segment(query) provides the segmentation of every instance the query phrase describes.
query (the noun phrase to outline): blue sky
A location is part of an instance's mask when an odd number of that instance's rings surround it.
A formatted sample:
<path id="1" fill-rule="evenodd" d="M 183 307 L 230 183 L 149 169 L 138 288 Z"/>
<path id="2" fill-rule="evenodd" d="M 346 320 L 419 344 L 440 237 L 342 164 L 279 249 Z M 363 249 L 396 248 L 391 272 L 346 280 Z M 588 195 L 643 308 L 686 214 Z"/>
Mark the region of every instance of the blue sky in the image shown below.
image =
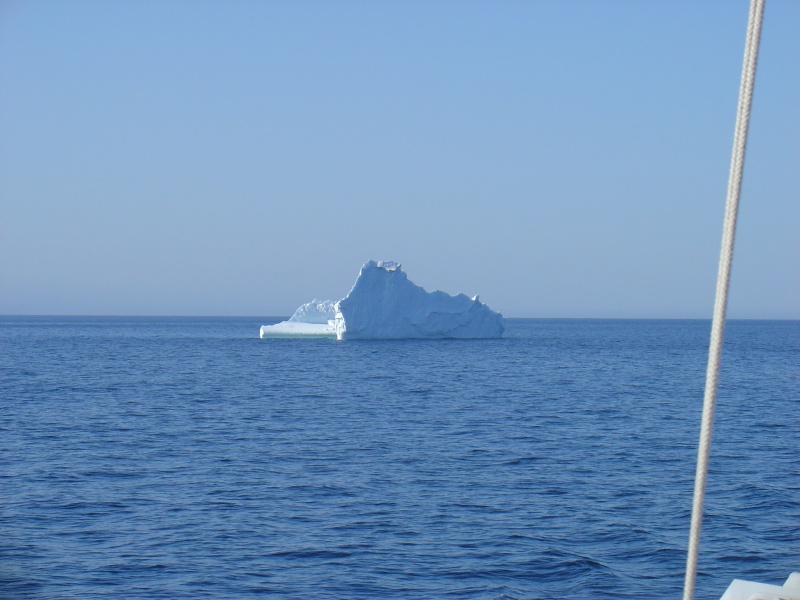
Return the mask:
<path id="1" fill-rule="evenodd" d="M 362 263 L 370 258 L 400 261 L 412 280 L 428 289 L 478 294 L 493 308 L 511 317 L 606 317 L 707 318 L 711 315 L 748 7 L 747 1 L 477 1 L 339 2 L 78 1 L 5 0 L 0 5 L 0 314 L 285 315 L 313 297 L 339 299 L 349 291 Z M 795 0 L 767 0 L 733 270 L 729 317 L 800 319 L 800 4 Z"/>

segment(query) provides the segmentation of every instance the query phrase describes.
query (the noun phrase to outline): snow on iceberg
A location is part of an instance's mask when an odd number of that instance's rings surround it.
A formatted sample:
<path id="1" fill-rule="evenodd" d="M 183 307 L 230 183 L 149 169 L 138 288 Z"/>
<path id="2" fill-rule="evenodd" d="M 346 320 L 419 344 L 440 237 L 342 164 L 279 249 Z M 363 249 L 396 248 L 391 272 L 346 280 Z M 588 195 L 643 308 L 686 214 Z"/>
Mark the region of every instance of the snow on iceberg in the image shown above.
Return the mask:
<path id="1" fill-rule="evenodd" d="M 330 300 L 321 301 L 314 298 L 311 302 L 301 305 L 289 319 L 289 322 L 294 322 L 318 324 L 326 324 L 335 318 L 335 303 Z"/>
<path id="2" fill-rule="evenodd" d="M 398 262 L 390 261 L 369 261 L 364 264 L 350 293 L 337 303 L 315 300 L 300 307 L 288 321 L 261 328 L 261 337 L 291 337 L 298 336 L 335 337 L 340 340 L 351 339 L 390 339 L 493 338 L 502 337 L 505 319 L 482 303 L 477 296 L 470 298 L 463 294 L 453 296 L 441 291 L 428 292 L 410 281 Z"/>

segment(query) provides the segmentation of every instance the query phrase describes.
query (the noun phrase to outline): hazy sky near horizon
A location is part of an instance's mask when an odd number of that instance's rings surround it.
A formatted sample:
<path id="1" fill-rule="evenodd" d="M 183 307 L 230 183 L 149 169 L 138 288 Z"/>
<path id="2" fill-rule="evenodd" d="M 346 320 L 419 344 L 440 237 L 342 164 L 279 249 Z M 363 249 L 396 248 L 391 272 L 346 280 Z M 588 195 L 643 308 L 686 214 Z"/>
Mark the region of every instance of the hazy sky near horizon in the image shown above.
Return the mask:
<path id="1" fill-rule="evenodd" d="M 411 280 L 427 288 L 474 294 L 509 317 L 707 318 L 711 315 L 748 8 L 747 0 L 644 2 L 631 0 L 489 1 L 82 1 L 4 0 L 0 5 L 0 314 L 286 315 L 311 298 L 343 298 L 366 259 L 401 261 Z M 729 317 L 800 319 L 800 1 L 767 0 L 732 276 Z"/>

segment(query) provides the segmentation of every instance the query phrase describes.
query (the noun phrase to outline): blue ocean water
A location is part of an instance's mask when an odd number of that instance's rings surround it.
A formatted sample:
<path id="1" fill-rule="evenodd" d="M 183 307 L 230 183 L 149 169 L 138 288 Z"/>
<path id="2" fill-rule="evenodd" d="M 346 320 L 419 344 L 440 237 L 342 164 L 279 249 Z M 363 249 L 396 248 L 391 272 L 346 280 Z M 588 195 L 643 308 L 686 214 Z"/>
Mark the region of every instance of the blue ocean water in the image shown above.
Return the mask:
<path id="1" fill-rule="evenodd" d="M 682 588 L 709 327 L 708 321 L 583 320 L 510 320 L 505 338 L 497 340 L 393 341 L 259 340 L 258 326 L 277 321 L 260 318 L 109 318 L 0 317 L 0 595 L 4 598 L 506 598 L 676 598 Z M 696 597 L 718 598 L 733 577 L 780 583 L 800 562 L 800 321 L 732 321 L 727 329 Z"/>

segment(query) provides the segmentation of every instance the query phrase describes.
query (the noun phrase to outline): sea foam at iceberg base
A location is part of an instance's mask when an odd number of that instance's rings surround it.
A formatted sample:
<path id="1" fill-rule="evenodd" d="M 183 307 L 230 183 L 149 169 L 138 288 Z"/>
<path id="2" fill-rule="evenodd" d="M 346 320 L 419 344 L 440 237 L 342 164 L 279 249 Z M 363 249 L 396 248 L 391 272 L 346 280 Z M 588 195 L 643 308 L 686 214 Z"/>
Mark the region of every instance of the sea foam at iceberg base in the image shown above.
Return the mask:
<path id="1" fill-rule="evenodd" d="M 261 327 L 260 337 L 327 337 L 341 340 L 354 339 L 431 339 L 454 338 L 497 338 L 502 336 L 504 329 L 504 318 L 481 302 L 477 296 L 470 298 L 463 294 L 453 296 L 441 291 L 428 292 L 410 281 L 398 262 L 390 261 L 370 261 L 364 264 L 350 293 L 338 302 L 314 300 L 301 306 L 288 321 Z"/>

